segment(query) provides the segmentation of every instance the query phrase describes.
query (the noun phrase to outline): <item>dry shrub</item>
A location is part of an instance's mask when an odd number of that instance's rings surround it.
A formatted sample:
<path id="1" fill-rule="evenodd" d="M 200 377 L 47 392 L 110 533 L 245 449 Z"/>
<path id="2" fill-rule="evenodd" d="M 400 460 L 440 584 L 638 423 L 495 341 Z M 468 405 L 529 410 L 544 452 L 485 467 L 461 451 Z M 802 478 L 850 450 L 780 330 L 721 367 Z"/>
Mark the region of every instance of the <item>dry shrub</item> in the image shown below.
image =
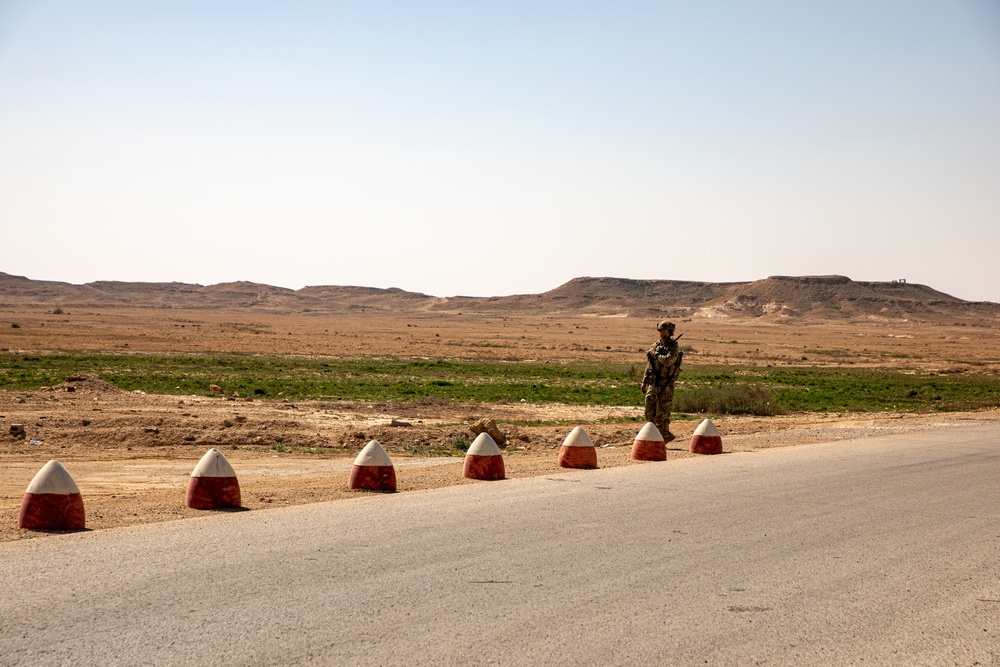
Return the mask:
<path id="1" fill-rule="evenodd" d="M 705 386 L 679 391 L 674 401 L 674 410 L 682 413 L 745 414 L 761 416 L 770 416 L 783 413 L 777 401 L 767 388 L 758 384 L 733 384 L 716 387 Z"/>

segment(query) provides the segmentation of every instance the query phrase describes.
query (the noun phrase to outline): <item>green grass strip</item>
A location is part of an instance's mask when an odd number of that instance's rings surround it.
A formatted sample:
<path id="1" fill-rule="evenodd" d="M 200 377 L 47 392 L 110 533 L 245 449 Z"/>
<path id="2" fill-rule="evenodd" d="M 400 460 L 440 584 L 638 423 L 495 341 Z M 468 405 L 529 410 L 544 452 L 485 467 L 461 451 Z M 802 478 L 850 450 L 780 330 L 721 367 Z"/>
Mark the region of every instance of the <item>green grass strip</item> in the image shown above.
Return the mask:
<path id="1" fill-rule="evenodd" d="M 629 406 L 640 406 L 643 398 L 637 387 L 644 364 L 510 362 L 495 360 L 456 360 L 385 357 L 346 358 L 231 355 L 127 355 L 75 353 L 25 355 L 2 352 L 0 356 L 0 389 L 25 390 L 61 383 L 69 374 L 94 374 L 123 389 L 170 395 L 208 395 L 210 384 L 220 384 L 227 393 L 264 399 L 379 401 L 409 402 L 429 398 L 466 402 L 515 402 Z M 677 387 L 677 403 L 682 405 L 685 394 L 744 386 L 759 388 L 774 397 L 781 411 L 903 411 L 961 411 L 1000 406 L 1000 376 L 983 373 L 937 375 L 874 369 L 814 367 L 768 368 L 687 364 Z"/>

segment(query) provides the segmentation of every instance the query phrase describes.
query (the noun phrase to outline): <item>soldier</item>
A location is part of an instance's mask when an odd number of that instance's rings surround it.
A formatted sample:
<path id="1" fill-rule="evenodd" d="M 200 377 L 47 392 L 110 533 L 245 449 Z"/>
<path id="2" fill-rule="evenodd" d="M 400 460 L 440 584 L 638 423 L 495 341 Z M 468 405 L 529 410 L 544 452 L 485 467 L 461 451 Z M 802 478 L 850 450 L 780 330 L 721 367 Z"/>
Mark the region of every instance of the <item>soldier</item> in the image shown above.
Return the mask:
<path id="1" fill-rule="evenodd" d="M 645 395 L 645 418 L 656 426 L 664 437 L 665 444 L 677 438 L 669 430 L 670 419 L 675 381 L 680 371 L 682 356 L 677 341 L 673 336 L 675 329 L 674 323 L 664 320 L 657 325 L 660 338 L 647 352 L 648 363 L 640 387 Z"/>

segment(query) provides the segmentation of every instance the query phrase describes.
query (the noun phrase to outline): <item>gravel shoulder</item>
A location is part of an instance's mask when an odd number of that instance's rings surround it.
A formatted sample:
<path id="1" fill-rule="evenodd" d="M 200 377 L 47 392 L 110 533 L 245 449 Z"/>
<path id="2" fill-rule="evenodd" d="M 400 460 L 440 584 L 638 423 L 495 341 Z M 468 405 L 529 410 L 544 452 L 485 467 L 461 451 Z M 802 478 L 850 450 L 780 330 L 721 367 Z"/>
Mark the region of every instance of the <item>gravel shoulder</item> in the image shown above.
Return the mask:
<path id="1" fill-rule="evenodd" d="M 637 408 L 512 404 L 489 405 L 430 402 L 410 404 L 252 401 L 200 396 L 158 396 L 124 392 L 95 378 L 36 391 L 0 393 L 0 542 L 45 536 L 43 532 L 18 530 L 17 516 L 25 488 L 39 468 L 52 458 L 62 461 L 73 475 L 84 497 L 89 531 L 205 515 L 185 507 L 185 492 L 191 469 L 209 447 L 217 447 L 229 458 L 239 477 L 245 510 L 257 511 L 276 507 L 337 500 L 365 494 L 348 490 L 347 481 L 355 455 L 369 439 L 378 439 L 394 458 L 400 493 L 475 482 L 462 477 L 463 456 L 453 443 L 474 438 L 470 425 L 480 418 L 493 418 L 509 438 L 504 454 L 508 479 L 560 474 L 556 456 L 563 440 L 575 424 L 584 426 L 598 447 L 599 466 L 657 465 L 691 456 L 686 445 L 700 420 L 687 418 L 672 424 L 678 438 L 668 449 L 668 462 L 655 464 L 631 461 L 631 444 L 643 421 Z M 1000 420 L 1000 411 L 972 413 L 900 414 L 796 414 L 765 418 L 733 417 L 717 420 L 726 452 L 750 452 L 769 448 L 870 437 L 919 430 L 955 428 Z M 9 434 L 12 424 L 24 424 L 25 437 Z M 523 426 L 526 422 L 558 425 Z"/>

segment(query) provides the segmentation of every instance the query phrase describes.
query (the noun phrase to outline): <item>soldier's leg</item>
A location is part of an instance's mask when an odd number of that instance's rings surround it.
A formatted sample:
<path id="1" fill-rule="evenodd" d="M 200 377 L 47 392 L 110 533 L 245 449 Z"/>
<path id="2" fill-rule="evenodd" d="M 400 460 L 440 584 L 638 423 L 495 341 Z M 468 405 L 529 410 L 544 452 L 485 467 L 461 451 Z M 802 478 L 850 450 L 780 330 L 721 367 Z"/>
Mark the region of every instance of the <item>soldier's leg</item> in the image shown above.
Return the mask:
<path id="1" fill-rule="evenodd" d="M 645 395 L 644 404 L 644 416 L 647 422 L 651 422 L 656 423 L 657 411 L 659 402 L 655 391 L 651 390 Z"/>
<path id="2" fill-rule="evenodd" d="M 676 439 L 676 437 L 670 430 L 670 420 L 660 418 L 655 422 L 654 422 L 664 439 L 665 444 L 670 442 Z"/>
<path id="3" fill-rule="evenodd" d="M 673 390 L 671 386 L 669 389 L 660 393 L 656 411 L 659 422 L 657 426 L 664 438 L 666 444 L 676 439 L 675 435 L 671 433 L 669 429 L 672 408 Z"/>
<path id="4" fill-rule="evenodd" d="M 665 443 L 669 442 L 675 438 L 669 431 L 669 413 L 663 413 L 660 409 L 660 405 L 659 401 L 647 396 L 645 415 L 647 421 L 653 423 L 662 435 Z"/>

